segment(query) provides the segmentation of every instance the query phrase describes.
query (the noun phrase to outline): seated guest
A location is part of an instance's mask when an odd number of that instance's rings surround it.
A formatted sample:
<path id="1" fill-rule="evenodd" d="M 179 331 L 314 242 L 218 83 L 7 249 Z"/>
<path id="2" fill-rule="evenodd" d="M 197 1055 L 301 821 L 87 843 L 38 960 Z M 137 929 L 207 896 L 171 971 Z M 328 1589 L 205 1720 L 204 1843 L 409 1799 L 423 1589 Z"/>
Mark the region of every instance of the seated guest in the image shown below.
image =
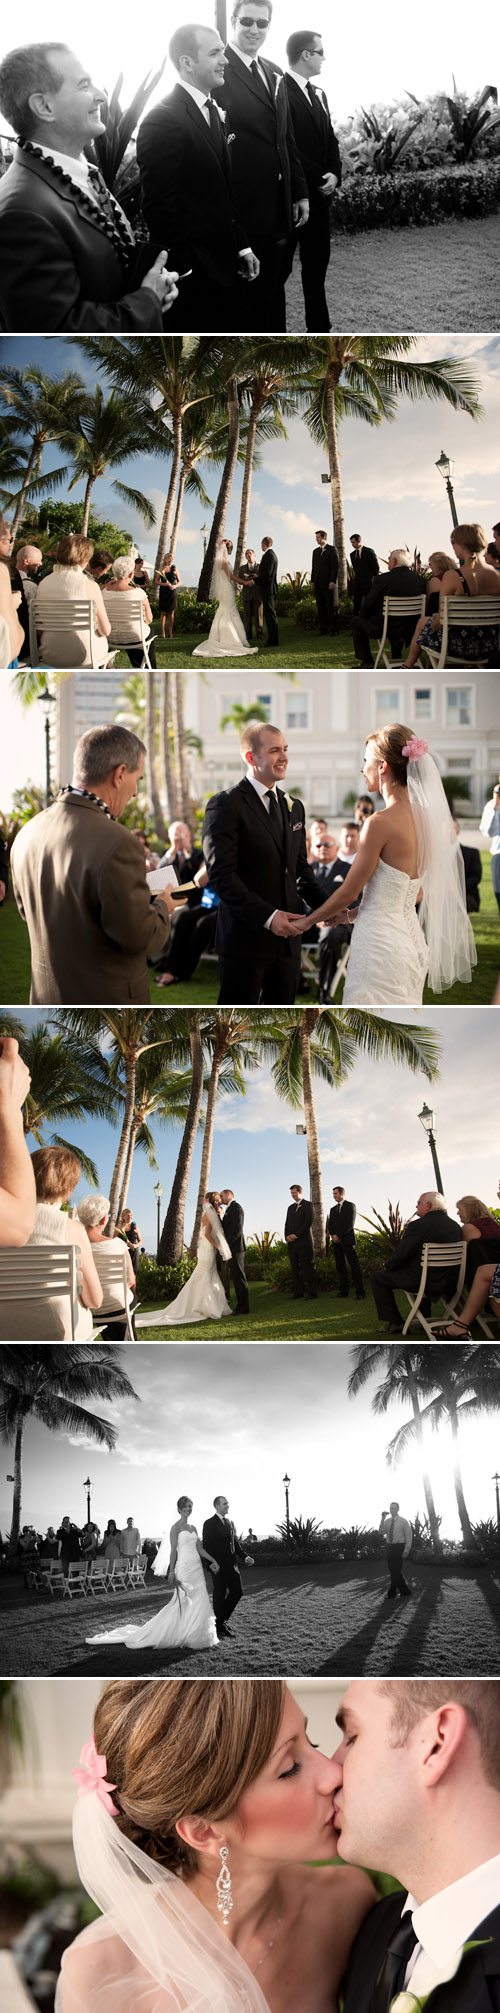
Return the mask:
<path id="1" fill-rule="evenodd" d="M 427 618 L 417 637 L 415 633 L 406 664 L 411 667 L 417 662 L 419 651 L 426 643 L 437 651 L 441 649 L 443 605 L 445 599 L 458 596 L 468 599 L 478 596 L 500 597 L 500 573 L 486 558 L 486 534 L 478 523 L 456 526 L 451 535 L 451 542 L 458 565 L 444 572 L 441 582 L 440 602 L 437 612 Z M 494 630 L 477 626 L 464 626 L 463 630 L 453 628 L 452 653 L 454 658 L 463 658 L 465 662 L 486 660 L 493 665 L 500 665 L 500 648 L 495 646 Z M 500 599 L 497 644 L 500 637 Z"/>
<path id="2" fill-rule="evenodd" d="M 76 56 L 61 42 L 28 44 L 11 52 L 0 65 L 0 109 L 19 137 L 14 161 L 0 181 L 0 249 L 1 301 L 5 327 L 11 332 L 82 332 L 116 334 L 162 332 L 162 313 L 177 297 L 174 275 L 167 273 L 164 250 L 155 259 L 152 246 L 139 246 L 127 217 L 107 188 L 99 169 L 87 159 L 85 149 L 104 129 L 99 109 L 105 93 L 96 89 Z"/>
<path id="3" fill-rule="evenodd" d="M 460 1226 L 448 1216 L 444 1197 L 436 1192 L 424 1192 L 417 1202 L 415 1214 L 417 1221 L 411 1220 L 405 1227 L 397 1248 L 389 1255 L 384 1266 L 372 1274 L 371 1283 L 379 1319 L 387 1324 L 383 1332 L 389 1336 L 402 1334 L 404 1324 L 395 1297 L 394 1288 L 401 1287 L 415 1294 L 420 1280 L 422 1251 L 424 1243 L 461 1243 Z M 426 1284 L 426 1293 L 421 1304 L 424 1315 L 429 1316 L 433 1299 L 439 1299 L 443 1290 L 453 1290 L 454 1272 L 440 1272 L 438 1267 L 432 1266 Z M 457 1250 L 457 1276 L 461 1253 Z"/>
<path id="4" fill-rule="evenodd" d="M 95 608 L 96 652 L 100 669 L 105 666 L 109 655 L 108 639 L 110 630 L 110 623 L 97 580 L 89 577 L 86 570 L 93 553 L 92 542 L 79 534 L 71 534 L 60 539 L 52 573 L 41 580 L 36 593 L 36 626 L 40 636 L 39 651 L 41 664 L 63 668 L 91 666 L 90 639 L 86 632 L 69 626 L 67 631 L 51 630 L 51 609 L 64 610 L 64 604 L 75 600 L 93 602 Z"/>
<path id="5" fill-rule="evenodd" d="M 358 614 L 364 597 L 369 591 L 379 573 L 379 561 L 374 549 L 364 545 L 360 534 L 350 534 L 351 551 L 349 563 L 352 570 L 353 578 L 352 590 L 353 594 L 354 614 Z"/>
<path id="6" fill-rule="evenodd" d="M 20 1248 L 26 1244 L 34 1228 L 36 1207 L 36 1193 L 33 1169 L 24 1133 L 23 1118 L 23 1106 L 30 1088 L 30 1074 L 19 1053 L 17 1038 L 0 1036 L 0 1248 Z"/>
<path id="7" fill-rule="evenodd" d="M 7 895 L 9 870 L 9 848 L 6 840 L 0 836 L 0 907 L 4 904 Z"/>
<path id="8" fill-rule="evenodd" d="M 375 809 L 375 805 L 370 795 L 365 795 L 356 799 L 353 812 L 353 821 L 360 831 L 367 819 L 374 814 Z"/>
<path id="9" fill-rule="evenodd" d="M 127 596 L 134 600 L 142 602 L 147 636 L 149 640 L 149 659 L 151 668 L 156 669 L 156 651 L 151 629 L 153 617 L 147 593 L 134 579 L 135 560 L 133 554 L 116 558 L 112 565 L 112 577 L 104 589 L 103 600 L 110 627 L 109 636 L 110 648 L 124 647 L 132 667 L 141 668 L 143 661 L 143 647 L 140 638 L 140 618 L 130 614 L 127 608 Z M 121 605 L 117 601 L 117 596 L 124 597 Z M 134 635 L 138 640 L 137 646 L 133 644 Z"/>
<path id="10" fill-rule="evenodd" d="M 168 849 L 160 856 L 159 866 L 173 865 L 179 884 L 192 880 L 203 865 L 204 859 L 202 848 L 194 845 L 189 826 L 182 820 L 174 820 L 169 824 L 168 833 L 170 844 Z M 196 897 L 191 896 L 187 899 L 196 902 Z"/>
<path id="11" fill-rule="evenodd" d="M 493 566 L 500 570 L 500 541 L 498 545 L 495 540 L 489 542 L 486 548 L 486 558 Z"/>
<path id="12" fill-rule="evenodd" d="M 343 948 L 350 943 L 354 921 L 354 914 L 352 920 L 319 926 L 320 947 L 320 987 L 319 994 L 320 1002 L 324 1004 L 328 1002 L 331 986 Z M 346 823 L 341 830 L 339 847 L 328 885 L 324 887 L 324 900 L 328 898 L 347 876 L 358 849 L 359 841 L 359 829 L 353 820 Z"/>
<path id="13" fill-rule="evenodd" d="M 204 861 L 195 876 L 196 890 L 188 894 L 187 903 L 173 918 L 171 934 L 166 952 L 155 967 L 155 982 L 161 988 L 166 988 L 172 983 L 191 980 L 197 968 L 201 958 L 213 949 L 215 942 L 218 903 L 214 891 L 209 887 L 207 870 Z"/>
<path id="14" fill-rule="evenodd" d="M 488 1210 L 486 1205 L 476 1196 L 465 1196 L 457 1202 L 457 1212 L 463 1227 L 462 1232 L 463 1238 L 467 1245 L 467 1255 L 466 1278 L 470 1285 L 479 1267 L 485 1263 L 500 1264 L 500 1222 Z"/>
<path id="15" fill-rule="evenodd" d="M 336 840 L 331 833 L 323 832 L 311 848 L 310 855 L 310 863 L 313 867 L 315 878 L 326 896 L 331 889 L 332 879 L 331 871 L 337 858 L 339 849 Z"/>
<path id="16" fill-rule="evenodd" d="M 12 529 L 0 512 L 0 669 L 17 668 L 18 656 L 24 647 L 25 635 L 20 616 L 20 605 L 22 597 L 22 585 L 17 588 L 12 586 L 9 564 L 9 560 L 12 544 Z"/>
<path id="17" fill-rule="evenodd" d="M 383 608 L 384 598 L 388 596 L 400 598 L 425 594 L 427 584 L 424 577 L 411 569 L 408 550 L 396 547 L 389 555 L 388 572 L 379 575 L 375 583 L 363 598 L 359 614 L 354 616 L 352 627 L 354 652 L 364 668 L 373 668 L 373 660 L 370 647 L 370 637 L 382 637 L 384 614 Z M 388 629 L 388 635 L 393 659 L 401 656 L 403 643 L 411 643 L 415 623 L 411 616 L 401 618 L 391 617 Z"/>
<path id="18" fill-rule="evenodd" d="M 327 835 L 328 827 L 326 818 L 316 817 L 311 820 L 306 833 L 307 845 L 307 857 L 309 862 L 313 859 L 318 842 Z"/>
<path id="19" fill-rule="evenodd" d="M 84 1340 L 92 1337 L 92 1310 L 98 1311 L 102 1300 L 102 1292 L 85 1229 L 79 1222 L 68 1215 L 66 1206 L 80 1178 L 81 1168 L 76 1156 L 67 1148 L 56 1145 L 37 1149 L 32 1156 L 37 1202 L 34 1228 L 27 1242 L 27 1247 L 58 1244 L 77 1245 L 80 1277 L 74 1339 Z M 50 1302 L 31 1299 L 9 1303 L 4 1299 L 0 1304 L 0 1332 L 4 1338 L 19 1340 L 72 1339 L 70 1303 L 68 1297 L 54 1295 Z"/>
<path id="20" fill-rule="evenodd" d="M 140 1259 L 142 1242 L 141 1233 L 137 1224 L 134 1220 L 132 1211 L 126 1207 L 121 1211 L 116 1223 L 116 1233 L 119 1238 L 126 1243 L 135 1278 L 136 1278 Z"/>
<path id="21" fill-rule="evenodd" d="M 479 849 L 461 843 L 460 848 L 464 865 L 466 897 L 467 913 L 477 913 L 480 909 L 480 896 L 479 889 L 482 878 L 482 861 Z M 455 831 L 460 837 L 460 828 L 458 820 L 454 819 Z"/>
<path id="22" fill-rule="evenodd" d="M 471 1339 L 471 1331 L 473 1322 L 482 1309 L 490 1306 L 496 1319 L 500 1321 L 500 1263 L 481 1264 L 476 1271 L 467 1299 L 461 1310 L 460 1317 L 454 1316 L 450 1322 L 438 1325 L 433 1324 L 433 1339 L 447 1341 Z"/>
<path id="23" fill-rule="evenodd" d="M 289 69 L 286 75 L 286 87 L 297 148 L 306 180 L 310 207 L 308 219 L 298 235 L 307 330 L 330 331 L 331 319 L 325 292 L 325 281 L 331 253 L 331 226 L 330 201 L 342 179 L 341 157 L 325 93 L 320 86 L 319 78 L 324 62 L 324 50 L 321 36 L 313 31 L 299 29 L 289 36 L 286 47 Z"/>
<path id="24" fill-rule="evenodd" d="M 41 550 L 35 546 L 25 544 L 16 551 L 14 564 L 11 570 L 11 585 L 13 593 L 19 592 L 21 597 L 18 608 L 19 619 L 24 632 L 24 642 L 20 652 L 20 662 L 30 655 L 29 620 L 29 605 L 36 593 L 36 587 L 41 576 L 42 556 Z"/>
<path id="25" fill-rule="evenodd" d="M 113 555 L 107 548 L 94 548 L 85 570 L 89 578 L 100 582 L 104 581 L 110 573 L 113 563 Z"/>
<path id="26" fill-rule="evenodd" d="M 109 1199 L 99 1195 L 88 1195 L 79 1203 L 77 1211 L 78 1221 L 84 1225 L 90 1245 L 103 1246 L 106 1252 L 123 1256 L 124 1250 L 123 1240 L 118 1234 L 108 1238 L 105 1233 L 110 1211 Z M 100 1318 L 121 1313 L 123 1309 L 123 1299 L 113 1290 L 101 1292 Z M 127 1251 L 127 1305 L 130 1309 L 135 1303 L 135 1274 L 129 1253 Z M 109 1328 L 103 1327 L 102 1332 L 103 1339 L 123 1339 L 126 1332 L 125 1323 L 113 1322 Z M 132 1327 L 136 1333 L 132 1316 Z"/>

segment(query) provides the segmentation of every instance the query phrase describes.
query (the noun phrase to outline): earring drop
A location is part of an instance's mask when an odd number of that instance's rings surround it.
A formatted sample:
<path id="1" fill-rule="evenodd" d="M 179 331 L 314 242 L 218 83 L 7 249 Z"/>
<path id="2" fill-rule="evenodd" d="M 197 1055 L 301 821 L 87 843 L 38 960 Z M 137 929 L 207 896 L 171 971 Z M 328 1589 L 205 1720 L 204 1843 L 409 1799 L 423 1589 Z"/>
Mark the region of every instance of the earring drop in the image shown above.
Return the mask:
<path id="1" fill-rule="evenodd" d="M 231 1874 L 227 1862 L 229 1849 L 223 1845 L 220 1850 L 221 1869 L 216 1882 L 218 1898 L 217 1905 L 218 1910 L 222 1915 L 223 1925 L 227 1926 L 229 1914 L 233 1907 Z"/>

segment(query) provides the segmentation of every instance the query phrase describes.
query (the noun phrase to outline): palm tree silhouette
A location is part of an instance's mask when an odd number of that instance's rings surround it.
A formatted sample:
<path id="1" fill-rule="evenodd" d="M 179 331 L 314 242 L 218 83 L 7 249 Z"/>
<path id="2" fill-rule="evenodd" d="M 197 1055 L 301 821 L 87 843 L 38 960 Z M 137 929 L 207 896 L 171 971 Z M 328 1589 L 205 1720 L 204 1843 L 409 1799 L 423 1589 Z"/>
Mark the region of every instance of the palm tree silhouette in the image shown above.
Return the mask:
<path id="1" fill-rule="evenodd" d="M 0 1354 L 0 1441 L 10 1446 L 14 1441 L 14 1481 L 12 1521 L 9 1548 L 12 1555 L 17 1551 L 21 1513 L 23 1430 L 28 1417 L 33 1417 L 49 1430 L 91 1439 L 99 1446 L 112 1451 L 116 1443 L 118 1429 L 111 1421 L 90 1409 L 90 1400 L 97 1399 L 109 1403 L 118 1397 L 137 1398 L 129 1377 L 120 1365 L 120 1351 L 112 1346 L 94 1342 L 90 1345 L 1 1346 Z"/>

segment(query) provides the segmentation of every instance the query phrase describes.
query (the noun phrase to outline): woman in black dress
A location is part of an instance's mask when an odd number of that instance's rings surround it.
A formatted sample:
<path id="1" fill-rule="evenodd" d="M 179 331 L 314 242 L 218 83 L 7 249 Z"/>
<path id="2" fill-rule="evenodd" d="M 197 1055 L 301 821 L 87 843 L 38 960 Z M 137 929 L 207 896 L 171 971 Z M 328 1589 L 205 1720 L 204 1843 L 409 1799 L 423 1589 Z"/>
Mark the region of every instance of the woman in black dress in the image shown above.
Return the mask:
<path id="1" fill-rule="evenodd" d="M 168 636 L 172 639 L 178 591 L 181 584 L 180 577 L 173 561 L 173 553 L 166 553 L 163 558 L 161 566 L 155 574 L 155 584 L 159 584 L 159 601 L 161 636 L 165 641 L 166 620 L 168 616 Z"/>

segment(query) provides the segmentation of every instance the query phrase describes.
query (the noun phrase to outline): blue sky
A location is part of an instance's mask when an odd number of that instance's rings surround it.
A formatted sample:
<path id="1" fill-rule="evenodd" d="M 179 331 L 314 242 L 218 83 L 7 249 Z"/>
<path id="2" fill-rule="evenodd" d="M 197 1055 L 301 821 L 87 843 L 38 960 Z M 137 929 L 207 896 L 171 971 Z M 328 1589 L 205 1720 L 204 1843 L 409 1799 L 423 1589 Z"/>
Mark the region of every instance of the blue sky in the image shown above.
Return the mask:
<path id="1" fill-rule="evenodd" d="M 440 1082 L 430 1088 L 426 1080 L 388 1062 L 376 1065 L 361 1055 L 343 1088 L 336 1092 L 317 1082 L 316 1095 L 326 1207 L 334 1184 L 339 1181 L 357 1204 L 358 1214 L 371 1216 L 374 1206 L 385 1214 L 388 1196 L 409 1217 L 421 1189 L 433 1185 L 432 1166 L 424 1131 L 417 1118 L 424 1101 L 435 1107 L 439 1150 L 446 1196 L 453 1215 L 457 1197 L 474 1191 L 491 1207 L 495 1204 L 500 1163 L 491 1114 L 498 1107 L 500 1082 L 497 1009 L 445 1007 L 401 1012 L 399 1019 L 430 1026 L 441 1042 Z M 248 1077 L 246 1096 L 218 1097 L 210 1185 L 231 1186 L 245 1209 L 246 1238 L 267 1228 L 282 1235 L 290 1182 L 297 1179 L 308 1190 L 306 1141 L 294 1133 L 299 1116 L 277 1099 L 267 1067 Z M 79 1140 L 97 1162 L 101 1192 L 108 1193 L 116 1149 L 116 1136 L 109 1126 L 90 1119 L 86 1126 L 55 1127 L 78 1147 Z M 153 1250 L 156 1230 L 156 1206 L 153 1189 L 159 1174 L 148 1167 L 146 1156 L 136 1155 L 129 1197 L 147 1249 Z M 179 1150 L 180 1130 L 163 1131 L 154 1127 L 165 1210 Z M 186 1237 L 189 1242 L 197 1196 L 201 1150 L 201 1135 L 195 1150 L 186 1215 Z M 21 1018 L 32 1025 L 47 1016 L 26 1008 Z M 81 1182 L 76 1197 L 87 1192 L 88 1183 Z"/>
<path id="2" fill-rule="evenodd" d="M 414 353 L 425 361 L 445 355 L 468 360 L 477 374 L 484 419 L 478 423 L 436 401 L 400 402 L 396 421 L 373 430 L 354 418 L 343 422 L 340 438 L 347 532 L 358 529 L 384 561 L 393 545 L 417 546 L 425 559 L 432 549 L 449 549 L 450 518 L 444 483 L 434 467 L 443 447 L 455 464 L 454 479 L 459 518 L 482 522 L 490 538 L 492 522 L 500 516 L 500 336 L 418 336 Z M 280 575 L 294 568 L 309 569 L 316 526 L 330 522 L 330 493 L 320 482 L 327 465 L 323 451 L 314 445 L 301 419 L 287 421 L 288 440 L 263 443 L 261 467 L 254 474 L 248 540 L 258 549 L 262 536 L 271 533 L 278 555 Z M 95 368 L 74 343 L 57 338 L 0 338 L 0 363 L 23 367 L 33 361 L 52 373 L 75 368 L 91 383 L 96 380 Z M 187 585 L 197 582 L 202 558 L 201 524 L 211 518 L 192 497 L 186 497 L 176 557 L 183 582 Z M 128 529 L 148 562 L 154 562 L 158 530 L 146 534 L 139 516 L 114 497 L 110 480 L 103 478 L 94 489 L 93 503 L 98 512 Z M 119 478 L 148 493 L 160 522 L 169 476 L 169 462 L 140 456 L 117 471 Z M 234 483 L 227 530 L 235 538 L 238 526 L 242 472 L 239 468 Z M 199 464 L 210 498 L 215 502 L 220 472 Z M 53 447 L 46 451 L 45 467 L 56 467 L 61 455 Z M 76 501 L 84 495 L 82 485 L 72 493 Z M 55 500 L 68 496 L 63 486 Z"/>
<path id="3" fill-rule="evenodd" d="M 347 1396 L 347 1381 L 353 1365 L 353 1350 L 343 1345 L 158 1345 L 129 1346 L 122 1354 L 136 1397 L 113 1402 L 112 1415 L 119 1434 L 116 1452 L 98 1451 L 90 1440 L 52 1434 L 31 1420 L 25 1433 L 23 1519 L 42 1529 L 67 1513 L 80 1525 L 85 1519 L 84 1481 L 88 1472 L 94 1485 L 91 1513 L 102 1531 L 110 1515 L 121 1525 L 131 1513 L 144 1536 L 157 1537 L 172 1525 L 178 1495 L 193 1493 L 193 1519 L 200 1531 L 217 1491 L 227 1493 L 238 1530 L 266 1534 L 284 1517 L 283 1474 L 290 1475 L 290 1513 L 314 1516 L 326 1526 L 377 1523 L 393 1492 L 411 1518 L 426 1514 L 418 1459 L 411 1448 L 392 1475 L 386 1464 L 386 1446 L 407 1415 L 399 1405 L 378 1420 L 370 1407 L 380 1378 L 376 1374 L 354 1401 Z M 494 1514 L 494 1490 L 490 1479 L 498 1463 L 498 1415 L 462 1424 L 460 1435 L 465 1495 L 473 1518 Z M 443 1531 L 454 1538 L 459 1532 L 451 1477 L 452 1461 L 448 1430 L 426 1436 L 437 1509 L 443 1516 Z M 0 1529 L 10 1522 L 11 1491 L 4 1480 L 0 1486 Z M 110 1417 L 111 1407 L 91 1405 Z"/>

